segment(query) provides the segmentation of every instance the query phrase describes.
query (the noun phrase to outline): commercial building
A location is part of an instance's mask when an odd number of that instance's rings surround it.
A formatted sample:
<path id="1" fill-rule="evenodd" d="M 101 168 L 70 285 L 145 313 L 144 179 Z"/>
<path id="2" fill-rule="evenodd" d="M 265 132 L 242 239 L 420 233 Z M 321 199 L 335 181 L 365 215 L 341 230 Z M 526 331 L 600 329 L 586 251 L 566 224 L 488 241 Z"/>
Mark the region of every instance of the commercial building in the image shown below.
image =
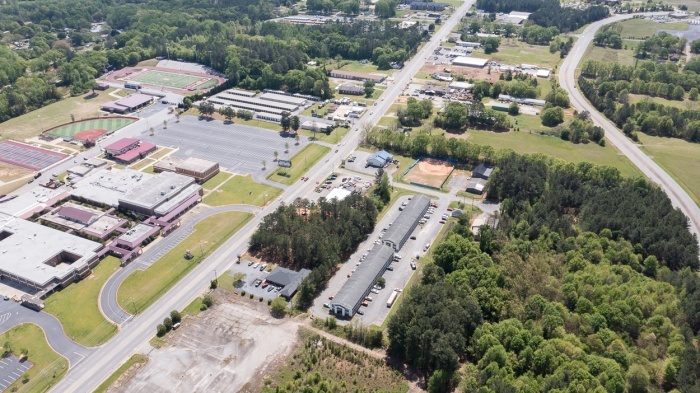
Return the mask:
<path id="1" fill-rule="evenodd" d="M 196 184 L 194 178 L 171 172 L 162 172 L 157 175 L 145 179 L 137 184 L 122 196 L 118 198 L 120 208 L 126 209 L 138 213 L 150 216 L 162 217 L 183 206 L 189 207 L 193 205 L 201 199 L 202 191 L 202 187 Z"/>
<path id="2" fill-rule="evenodd" d="M 313 131 L 314 129 L 318 132 L 322 132 L 327 133 L 331 131 L 332 131 L 333 127 L 332 125 L 320 122 L 310 121 L 304 121 L 300 126 L 301 129 Z"/>
<path id="3" fill-rule="evenodd" d="M 514 97 L 509 95 L 499 94 L 498 101 L 505 102 L 515 102 L 519 104 L 534 106 L 545 106 L 546 102 L 545 100 L 537 99 L 526 98 Z"/>
<path id="4" fill-rule="evenodd" d="M 489 60 L 487 59 L 461 56 L 456 58 L 452 62 L 452 66 L 459 66 L 474 67 L 481 68 L 485 67 Z"/>
<path id="5" fill-rule="evenodd" d="M 347 83 L 349 84 L 344 84 L 339 86 L 337 91 L 341 94 L 354 95 L 363 95 L 364 93 L 364 87 L 359 86 L 351 84 Z"/>
<path id="6" fill-rule="evenodd" d="M 212 161 L 205 160 L 193 157 L 189 157 L 185 159 L 176 158 L 171 156 L 160 161 L 153 165 L 153 169 L 155 173 L 166 172 L 173 172 L 185 175 L 194 178 L 197 183 L 204 183 L 220 172 L 219 163 Z"/>
<path id="7" fill-rule="evenodd" d="M 154 97 L 146 94 L 136 93 L 116 101 L 112 101 L 102 104 L 101 109 L 111 113 L 118 113 L 122 114 L 132 112 L 148 105 L 153 101 Z"/>
<path id="8" fill-rule="evenodd" d="M 39 217 L 40 221 L 44 224 L 58 229 L 77 232 L 89 237 L 94 240 L 98 240 L 103 241 L 109 238 L 113 232 L 125 226 L 128 222 L 128 220 L 108 214 L 99 210 L 69 202 L 68 202 Z"/>
<path id="9" fill-rule="evenodd" d="M 144 158 L 148 154 L 156 150 L 158 148 L 154 144 L 133 138 L 123 138 L 109 145 L 104 147 L 104 149 L 106 156 L 124 164 L 128 164 L 138 159 Z"/>
<path id="10" fill-rule="evenodd" d="M 298 272 L 288 269 L 280 267 L 277 267 L 267 276 L 266 281 L 272 285 L 283 288 L 278 293 L 289 300 L 296 292 L 299 286 L 305 277 L 309 275 L 311 271 L 306 269 L 302 269 Z"/>
<path id="11" fill-rule="evenodd" d="M 366 166 L 370 166 L 378 168 L 383 168 L 387 165 L 393 161 L 393 155 L 383 150 L 381 150 L 369 157 L 367 160 Z"/>
<path id="12" fill-rule="evenodd" d="M 267 92 L 259 95 L 255 93 L 236 89 L 230 89 L 219 93 L 207 99 L 207 101 L 220 106 L 229 106 L 235 109 L 245 110 L 253 112 L 256 116 L 264 114 L 268 115 L 279 116 L 284 112 L 292 113 L 307 101 L 305 99 L 288 95 Z"/>
<path id="13" fill-rule="evenodd" d="M 386 79 L 386 75 L 367 74 L 363 73 L 355 72 L 340 70 L 332 70 L 330 74 L 331 77 L 350 80 L 363 81 L 370 80 L 376 83 L 381 83 Z"/>
<path id="14" fill-rule="evenodd" d="M 421 88 L 421 92 L 428 95 L 433 95 L 442 97 L 453 92 L 449 87 L 447 87 L 430 83 L 428 83 Z"/>
<path id="15" fill-rule="evenodd" d="M 417 10 L 440 11 L 444 11 L 450 4 L 442 3 L 429 2 L 419 1 L 414 1 L 410 3 L 410 10 Z"/>
<path id="16" fill-rule="evenodd" d="M 488 179 L 492 173 L 494 168 L 483 163 L 479 163 L 474 169 L 472 172 L 472 177 L 474 178 L 478 178 L 486 180 L 488 180 Z"/>
<path id="17" fill-rule="evenodd" d="M 97 265 L 99 261 L 97 252 L 104 247 L 101 244 L 35 223 L 8 215 L 0 213 L 0 277 L 13 281 L 41 292 L 40 297 L 56 288 L 65 286 L 78 279 L 89 275 L 91 268 Z"/>
<path id="18" fill-rule="evenodd" d="M 339 201 L 343 200 L 344 199 L 352 194 L 352 191 L 347 190 L 343 188 L 335 188 L 324 198 L 328 201 L 335 199 Z"/>
<path id="19" fill-rule="evenodd" d="M 396 251 L 400 250 L 417 226 L 420 219 L 424 216 L 428 209 L 430 204 L 430 198 L 423 195 L 413 197 L 403 209 L 401 213 L 398 217 L 391 225 L 384 235 L 382 242 L 391 247 Z"/>
<path id="20" fill-rule="evenodd" d="M 480 178 L 469 178 L 466 184 L 466 191 L 471 193 L 480 195 L 484 193 L 483 192 L 486 186 L 486 182 L 484 179 Z"/>
<path id="21" fill-rule="evenodd" d="M 479 42 L 467 42 L 459 40 L 454 44 L 459 47 L 464 47 L 478 49 L 482 46 L 481 45 Z"/>
<path id="22" fill-rule="evenodd" d="M 474 87 L 474 84 L 466 82 L 454 82 L 450 83 L 449 88 L 456 90 L 469 91 Z"/>
<path id="23" fill-rule="evenodd" d="M 546 69 L 538 69 L 536 72 L 536 76 L 542 78 L 549 78 L 550 75 L 550 71 Z"/>
<path id="24" fill-rule="evenodd" d="M 330 306 L 330 310 L 338 316 L 343 317 L 351 318 L 359 308 L 377 280 L 391 263 L 394 255 L 394 250 L 386 245 L 380 244 L 374 246 L 368 253 L 364 261 L 358 266 L 353 274 L 345 283 L 331 301 Z"/>

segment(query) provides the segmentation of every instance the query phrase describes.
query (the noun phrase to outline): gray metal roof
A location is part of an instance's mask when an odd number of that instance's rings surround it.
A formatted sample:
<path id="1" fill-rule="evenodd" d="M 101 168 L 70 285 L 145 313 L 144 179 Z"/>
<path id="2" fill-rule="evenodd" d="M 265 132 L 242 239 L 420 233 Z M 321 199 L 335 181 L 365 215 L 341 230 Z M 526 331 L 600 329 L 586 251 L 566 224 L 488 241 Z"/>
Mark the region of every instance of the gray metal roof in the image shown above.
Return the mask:
<path id="1" fill-rule="evenodd" d="M 400 215 L 392 224 L 386 232 L 383 238 L 383 242 L 389 242 L 400 247 L 408 232 L 413 230 L 417 221 L 423 216 L 430 202 L 430 198 L 423 195 L 419 195 L 413 197 L 404 208 Z"/>
<path id="2" fill-rule="evenodd" d="M 383 244 L 379 244 L 374 246 L 369 252 L 366 257 L 336 295 L 335 295 L 331 304 L 336 304 L 354 312 L 354 308 L 373 284 L 375 279 L 383 270 L 387 262 L 393 258 L 393 249 Z"/>

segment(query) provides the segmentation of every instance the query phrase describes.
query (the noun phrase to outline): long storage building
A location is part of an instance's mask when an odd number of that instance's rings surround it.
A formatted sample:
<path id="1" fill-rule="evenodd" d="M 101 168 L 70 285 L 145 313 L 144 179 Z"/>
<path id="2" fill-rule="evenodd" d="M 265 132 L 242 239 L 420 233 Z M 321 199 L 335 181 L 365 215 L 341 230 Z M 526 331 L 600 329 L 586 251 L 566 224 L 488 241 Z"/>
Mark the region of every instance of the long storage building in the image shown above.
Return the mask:
<path id="1" fill-rule="evenodd" d="M 420 195 L 412 198 L 404 208 L 400 215 L 392 224 L 386 232 L 383 238 L 383 242 L 394 249 L 395 251 L 399 251 L 403 245 L 417 226 L 420 219 L 424 216 L 428 209 L 430 204 L 430 198 L 424 195 Z"/>

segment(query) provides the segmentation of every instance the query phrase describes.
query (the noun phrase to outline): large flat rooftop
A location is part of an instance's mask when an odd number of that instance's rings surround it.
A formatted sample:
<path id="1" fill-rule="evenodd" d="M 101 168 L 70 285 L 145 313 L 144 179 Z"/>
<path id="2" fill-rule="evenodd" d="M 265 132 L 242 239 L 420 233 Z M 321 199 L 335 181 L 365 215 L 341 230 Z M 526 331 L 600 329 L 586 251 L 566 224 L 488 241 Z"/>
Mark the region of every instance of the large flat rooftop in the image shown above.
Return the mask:
<path id="1" fill-rule="evenodd" d="M 185 189 L 192 185 L 196 181 L 192 178 L 181 174 L 170 172 L 162 172 L 155 176 L 150 177 L 139 183 L 118 199 L 121 201 L 148 209 L 153 209 L 157 206 L 171 199 Z"/>
<path id="2" fill-rule="evenodd" d="M 128 169 L 122 170 L 103 170 L 92 172 L 86 177 L 75 184 L 75 188 L 71 194 L 76 197 L 85 199 L 94 203 L 102 204 L 115 207 L 118 206 L 119 199 L 125 195 L 132 189 L 154 177 L 153 175 Z"/>

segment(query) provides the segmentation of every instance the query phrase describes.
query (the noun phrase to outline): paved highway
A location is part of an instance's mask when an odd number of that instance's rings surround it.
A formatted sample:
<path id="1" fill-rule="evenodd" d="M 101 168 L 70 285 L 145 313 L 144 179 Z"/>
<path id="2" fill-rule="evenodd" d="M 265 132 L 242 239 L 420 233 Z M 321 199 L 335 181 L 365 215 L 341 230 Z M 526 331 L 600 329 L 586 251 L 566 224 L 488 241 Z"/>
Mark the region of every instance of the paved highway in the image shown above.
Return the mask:
<path id="1" fill-rule="evenodd" d="M 193 299 L 205 291 L 214 271 L 223 272 L 231 266 L 237 254 L 244 252 L 247 247 L 249 237 L 265 215 L 273 211 L 282 201 L 291 202 L 298 197 L 305 196 L 316 181 L 320 181 L 339 166 L 342 157 L 349 155 L 356 147 L 360 139 L 360 126 L 356 125 L 337 148 L 308 172 L 310 178 L 309 182 L 299 182 L 288 188 L 284 195 L 272 203 L 240 230 L 238 235 L 233 237 L 213 253 L 145 312 L 136 316 L 128 323 L 122 326 L 122 330 L 110 341 L 94 351 L 89 357 L 89 361 L 83 361 L 71 369 L 63 380 L 51 390 L 55 392 L 90 392 L 132 355 L 136 352 L 137 348 L 154 336 L 156 326 L 172 309 L 182 309 Z M 376 105 L 369 108 L 369 112 L 358 124 L 370 123 L 375 124 L 400 94 L 403 88 L 421 67 L 427 58 L 448 35 L 475 1 L 469 0 L 459 7 L 405 67 L 389 85 Z"/>
<path id="2" fill-rule="evenodd" d="M 700 237 L 700 209 L 697 205 L 677 182 L 647 155 L 632 141 L 627 137 L 589 103 L 576 87 L 576 69 L 598 29 L 605 25 L 623 20 L 632 18 L 634 15 L 618 15 L 591 24 L 581 35 L 562 65 L 559 72 L 559 82 L 562 88 L 568 92 L 571 102 L 579 111 L 588 111 L 594 123 L 604 129 L 608 140 L 627 157 L 652 181 L 659 185 L 666 193 L 671 200 L 674 206 L 680 209 L 689 218 L 690 230 Z"/>

